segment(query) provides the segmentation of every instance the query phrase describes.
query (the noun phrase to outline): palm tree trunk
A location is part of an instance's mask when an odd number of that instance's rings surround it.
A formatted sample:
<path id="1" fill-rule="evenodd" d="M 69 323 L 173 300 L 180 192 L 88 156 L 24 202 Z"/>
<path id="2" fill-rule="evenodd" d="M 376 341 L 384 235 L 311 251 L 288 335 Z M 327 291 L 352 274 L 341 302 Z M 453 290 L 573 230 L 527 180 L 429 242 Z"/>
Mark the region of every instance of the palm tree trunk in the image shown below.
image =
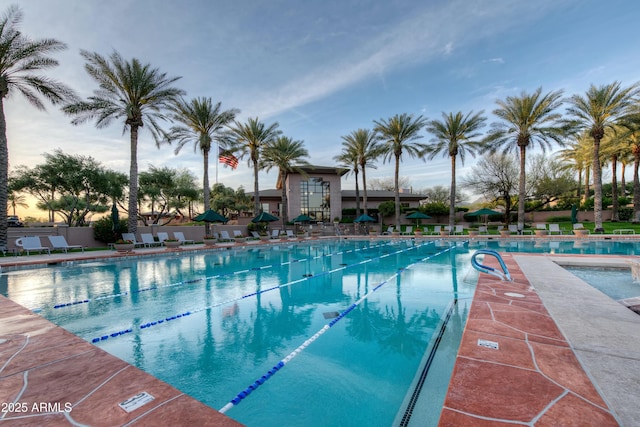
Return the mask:
<path id="1" fill-rule="evenodd" d="M 450 195 L 449 218 L 449 225 L 451 230 L 455 229 L 454 228 L 455 222 L 455 212 L 456 178 L 456 155 L 450 157 L 451 163 L 451 178 Z"/>
<path id="2" fill-rule="evenodd" d="M 617 172 L 617 166 L 618 160 L 617 155 L 613 155 L 611 160 L 612 164 L 612 214 L 611 221 L 619 221 L 619 216 L 618 209 L 619 211 L 618 198 Z"/>
<path id="3" fill-rule="evenodd" d="M 258 163 L 257 159 L 253 159 L 254 179 L 254 215 L 256 216 L 260 213 L 261 209 L 259 192 L 258 173 Z"/>
<path id="4" fill-rule="evenodd" d="M 590 196 L 590 181 L 591 169 L 588 165 L 585 170 L 584 192 L 583 197 L 583 203 L 585 203 Z"/>
<path id="5" fill-rule="evenodd" d="M 594 137 L 593 141 L 594 145 L 593 158 L 593 165 L 594 197 L 594 212 L 595 232 L 603 232 L 604 230 L 602 224 L 602 182 L 601 178 L 600 149 L 600 138 Z"/>
<path id="6" fill-rule="evenodd" d="M 627 161 L 621 163 L 621 186 L 620 184 L 622 194 L 621 195 L 622 197 L 626 197 L 626 182 L 625 175 L 626 171 Z"/>
<path id="7" fill-rule="evenodd" d="M 579 201 L 581 197 L 581 193 L 582 177 L 583 169 L 581 168 L 579 169 L 578 170 L 578 183 L 576 191 L 576 197 L 577 197 Z"/>
<path id="8" fill-rule="evenodd" d="M 282 210 L 281 214 L 283 222 L 283 229 L 285 229 L 288 221 L 288 204 L 286 184 L 286 171 L 280 170 L 282 190 L 281 199 Z"/>
<path id="9" fill-rule="evenodd" d="M 634 155 L 633 178 L 633 204 L 634 204 L 632 221 L 637 222 L 640 218 L 640 180 L 639 176 L 640 158 L 640 150 L 634 150 Z"/>
<path id="10" fill-rule="evenodd" d="M 520 145 L 520 167 L 519 186 L 518 205 L 517 226 L 518 230 L 524 230 L 525 214 L 526 183 L 526 145 Z"/>
<path id="11" fill-rule="evenodd" d="M 6 210 L 8 193 L 8 148 L 6 130 L 6 121 L 3 103 L 5 94 L 3 93 L 0 99 L 0 206 L 3 207 L 0 211 L 0 246 L 7 246 L 7 230 L 8 226 L 7 221 L 7 214 Z"/>
<path id="12" fill-rule="evenodd" d="M 399 231 L 400 229 L 400 207 L 399 184 L 399 173 L 400 155 L 396 153 L 395 158 L 395 169 L 394 180 L 395 202 L 395 220 L 396 230 Z"/>
<path id="13" fill-rule="evenodd" d="M 138 131 L 138 125 L 131 125 L 130 138 L 130 168 L 129 181 L 128 222 L 128 233 L 137 233 L 138 207 L 138 181 L 137 149 Z"/>
<path id="14" fill-rule="evenodd" d="M 210 210 L 210 198 L 209 175 L 208 167 L 209 165 L 209 150 L 205 149 L 203 152 L 203 191 L 204 207 L 204 211 Z M 205 235 L 211 235 L 210 231 L 211 227 L 209 222 L 205 222 Z"/>
<path id="15" fill-rule="evenodd" d="M 358 175 L 358 167 L 354 170 L 355 182 L 355 187 L 356 207 L 356 218 L 360 216 L 360 196 L 359 192 Z"/>
<path id="16" fill-rule="evenodd" d="M 365 215 L 369 214 L 368 213 L 367 202 L 367 192 L 366 179 L 366 175 L 365 166 L 361 165 L 362 172 L 363 190 L 363 210 Z"/>

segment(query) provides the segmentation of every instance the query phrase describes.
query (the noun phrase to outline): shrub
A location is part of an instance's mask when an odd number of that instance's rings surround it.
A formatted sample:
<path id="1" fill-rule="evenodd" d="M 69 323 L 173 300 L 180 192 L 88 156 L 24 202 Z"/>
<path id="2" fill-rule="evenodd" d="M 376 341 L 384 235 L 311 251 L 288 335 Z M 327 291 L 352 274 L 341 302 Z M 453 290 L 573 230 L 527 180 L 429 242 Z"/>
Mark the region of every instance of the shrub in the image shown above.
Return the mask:
<path id="1" fill-rule="evenodd" d="M 571 222 L 571 216 L 549 216 L 545 222 L 552 223 Z"/>
<path id="2" fill-rule="evenodd" d="M 107 216 L 99 219 L 97 221 L 93 222 L 94 236 L 96 240 L 106 244 L 115 242 L 119 239 L 122 232 L 128 232 L 128 224 L 126 218 L 119 220 L 120 232 L 114 234 L 113 227 L 113 223 L 111 217 Z"/>

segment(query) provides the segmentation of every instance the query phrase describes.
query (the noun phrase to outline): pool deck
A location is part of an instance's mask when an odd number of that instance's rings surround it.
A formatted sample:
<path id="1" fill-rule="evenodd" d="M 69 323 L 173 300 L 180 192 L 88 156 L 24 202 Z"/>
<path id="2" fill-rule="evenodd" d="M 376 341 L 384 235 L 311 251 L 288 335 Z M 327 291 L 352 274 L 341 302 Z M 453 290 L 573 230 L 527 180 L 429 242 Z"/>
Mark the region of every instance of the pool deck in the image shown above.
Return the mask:
<path id="1" fill-rule="evenodd" d="M 637 404 L 640 400 L 640 317 L 620 303 L 612 300 L 563 269 L 558 264 L 628 267 L 627 260 L 636 257 L 592 255 L 550 255 L 513 253 L 503 255 L 515 282 L 503 282 L 491 275 L 480 275 L 440 422 L 442 426 L 545 425 L 637 425 Z M 35 314 L 4 297 L 0 297 L 0 404 L 13 403 L 14 412 L 0 415 L 0 425 L 191 425 L 236 426 L 240 424 Z M 147 248 L 123 255 L 110 251 L 77 252 L 0 258 L 0 267 L 55 264 L 69 261 L 127 257 L 166 253 L 165 248 Z M 117 405 L 142 392 L 146 392 L 155 399 L 128 413 Z M 203 250 L 204 245 L 188 245 L 182 251 Z"/>

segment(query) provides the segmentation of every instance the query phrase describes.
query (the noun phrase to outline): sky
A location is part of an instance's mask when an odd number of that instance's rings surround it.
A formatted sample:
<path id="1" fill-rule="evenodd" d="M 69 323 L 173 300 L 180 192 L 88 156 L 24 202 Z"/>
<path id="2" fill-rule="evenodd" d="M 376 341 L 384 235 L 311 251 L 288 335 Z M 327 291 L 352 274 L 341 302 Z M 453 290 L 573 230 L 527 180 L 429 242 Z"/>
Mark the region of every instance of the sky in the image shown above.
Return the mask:
<path id="1" fill-rule="evenodd" d="M 637 21 L 640 16 L 640 2 L 629 0 L 428 0 L 404 1 L 329 0 L 312 2 L 295 0 L 246 1 L 172 0 L 102 1 L 94 0 L 21 0 L 18 4 L 24 15 L 20 30 L 32 39 L 53 38 L 66 43 L 69 48 L 53 55 L 61 64 L 46 74 L 70 86 L 85 99 L 98 87 L 85 71 L 80 49 L 108 56 L 115 50 L 126 59 L 136 58 L 171 76 L 181 76 L 175 85 L 186 91 L 186 98 L 209 97 L 224 109 L 239 108 L 239 122 L 255 116 L 267 124 L 277 122 L 284 135 L 304 142 L 313 165 L 335 166 L 333 158 L 341 152 L 342 137 L 360 128 L 373 129 L 374 122 L 404 113 L 440 120 L 442 113 L 484 111 L 491 124 L 496 101 L 523 92 L 563 90 L 565 95 L 584 94 L 591 84 L 601 85 L 619 81 L 625 86 L 639 81 L 640 62 Z M 48 104 L 46 112 L 37 111 L 16 93 L 5 101 L 10 166 L 43 164 L 43 154 L 59 149 L 66 153 L 91 156 L 108 168 L 129 173 L 129 138 L 120 122 L 98 130 L 92 121 L 77 126 L 55 106 Z M 139 136 L 138 163 L 140 172 L 152 167 L 188 168 L 201 182 L 203 165 L 201 154 L 188 145 L 175 156 L 173 147 L 165 145 L 158 149 L 150 134 L 144 131 Z M 399 173 L 407 177 L 414 191 L 439 185 L 450 186 L 450 162 L 446 156 L 425 161 L 404 156 Z M 236 170 L 210 162 L 210 176 L 227 186 L 253 192 L 253 171 L 244 158 Z M 381 160 L 366 175 L 378 179 L 392 178 L 394 166 Z M 274 189 L 278 172 L 260 173 L 260 189 Z M 456 166 L 459 181 L 474 165 L 473 157 Z M 343 178 L 343 189 L 352 189 L 356 184 L 352 175 Z M 433 138 L 424 130 L 421 143 Z"/>

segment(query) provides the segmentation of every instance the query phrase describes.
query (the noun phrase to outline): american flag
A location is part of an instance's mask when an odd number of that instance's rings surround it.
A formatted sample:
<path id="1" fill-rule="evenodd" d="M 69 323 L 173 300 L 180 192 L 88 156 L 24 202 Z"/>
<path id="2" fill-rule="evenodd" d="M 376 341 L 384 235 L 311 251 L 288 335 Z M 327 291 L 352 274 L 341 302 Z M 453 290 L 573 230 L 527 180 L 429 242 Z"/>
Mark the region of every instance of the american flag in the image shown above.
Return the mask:
<path id="1" fill-rule="evenodd" d="M 219 162 L 225 164 L 229 166 L 233 169 L 236 169 L 238 165 L 238 160 L 231 152 L 224 150 L 220 148 L 219 151 Z"/>

